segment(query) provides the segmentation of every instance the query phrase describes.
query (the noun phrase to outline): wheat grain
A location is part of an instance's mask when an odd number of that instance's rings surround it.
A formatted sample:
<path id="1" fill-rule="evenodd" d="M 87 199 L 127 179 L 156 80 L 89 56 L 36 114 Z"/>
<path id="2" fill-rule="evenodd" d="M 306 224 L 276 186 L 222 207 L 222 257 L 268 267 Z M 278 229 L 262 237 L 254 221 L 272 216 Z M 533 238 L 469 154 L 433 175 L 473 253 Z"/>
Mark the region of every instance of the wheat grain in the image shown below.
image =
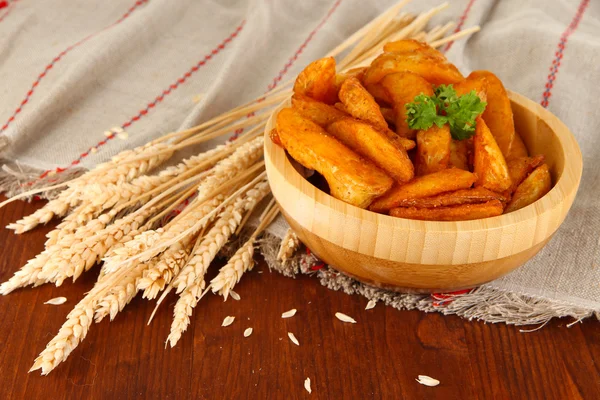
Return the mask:
<path id="1" fill-rule="evenodd" d="M 186 330 L 190 322 L 190 317 L 192 314 L 194 308 L 201 297 L 202 289 L 198 284 L 193 284 L 188 286 L 178 299 L 174 308 L 174 315 L 169 334 L 167 340 L 172 348 L 173 348 Z"/>
<path id="2" fill-rule="evenodd" d="M 277 260 L 284 264 L 292 257 L 297 250 L 299 246 L 299 240 L 297 236 L 291 228 L 289 228 L 283 238 L 280 247 L 277 257 Z"/>
<path id="3" fill-rule="evenodd" d="M 95 311 L 94 318 L 97 323 L 101 321 L 105 317 L 109 314 L 111 322 L 114 319 L 118 312 L 122 311 L 125 306 L 134 298 L 138 291 L 137 286 L 138 281 L 142 278 L 144 272 L 150 265 L 150 263 L 140 263 L 133 268 L 124 278 L 120 279 L 116 285 L 110 288 L 110 290 L 98 301 L 98 305 Z"/>
<path id="4" fill-rule="evenodd" d="M 237 250 L 233 257 L 229 260 L 227 264 L 221 268 L 218 275 L 211 281 L 211 285 L 213 293 L 219 292 L 226 300 L 230 292 L 239 281 L 244 272 L 252 269 L 254 265 L 254 258 L 253 260 L 255 238 L 253 237 Z"/>

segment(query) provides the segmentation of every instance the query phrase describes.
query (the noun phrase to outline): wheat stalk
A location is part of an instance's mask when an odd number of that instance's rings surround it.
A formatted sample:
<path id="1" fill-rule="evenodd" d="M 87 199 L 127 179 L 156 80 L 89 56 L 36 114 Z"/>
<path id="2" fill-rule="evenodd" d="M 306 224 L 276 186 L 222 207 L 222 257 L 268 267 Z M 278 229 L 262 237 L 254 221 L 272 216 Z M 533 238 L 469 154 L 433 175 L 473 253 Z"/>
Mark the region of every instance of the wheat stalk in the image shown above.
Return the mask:
<path id="1" fill-rule="evenodd" d="M 297 250 L 299 246 L 300 242 L 297 236 L 293 230 L 289 228 L 286 233 L 282 240 L 279 251 L 277 256 L 277 260 L 284 264 L 292 257 Z"/>

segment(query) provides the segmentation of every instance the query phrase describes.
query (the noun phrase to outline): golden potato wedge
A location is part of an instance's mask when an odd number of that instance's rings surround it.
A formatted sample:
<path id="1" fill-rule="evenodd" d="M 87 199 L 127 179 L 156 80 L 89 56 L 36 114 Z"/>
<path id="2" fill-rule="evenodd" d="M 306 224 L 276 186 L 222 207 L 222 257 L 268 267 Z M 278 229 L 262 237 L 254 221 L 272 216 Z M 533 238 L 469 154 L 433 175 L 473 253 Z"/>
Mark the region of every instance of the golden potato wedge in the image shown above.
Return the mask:
<path id="1" fill-rule="evenodd" d="M 293 88 L 294 93 L 304 95 L 319 101 L 329 104 L 334 104 L 337 99 L 337 92 L 335 84 L 336 74 L 336 65 L 334 57 L 327 57 L 315 61 L 309 64 L 297 77 Z"/>
<path id="2" fill-rule="evenodd" d="M 516 189 L 527 176 L 540 165 L 544 163 L 545 159 L 543 155 L 539 155 L 534 157 L 524 157 L 514 158 L 507 161 L 507 164 L 512 183 L 510 190 L 511 193 L 515 191 Z"/>
<path id="3" fill-rule="evenodd" d="M 327 132 L 335 137 L 348 147 L 371 161 L 386 172 L 398 182 L 406 182 L 414 177 L 414 168 L 405 150 L 394 145 L 385 134 L 367 123 L 351 118 L 347 118 L 334 122 L 327 127 Z"/>
<path id="4" fill-rule="evenodd" d="M 474 71 L 469 75 L 469 79 L 478 80 L 485 80 L 487 84 L 487 106 L 483 114 L 483 118 L 493 135 L 503 155 L 506 157 L 510 152 L 511 147 L 515 137 L 515 132 L 513 116 L 510 100 L 502 83 L 498 77 L 489 71 Z"/>
<path id="5" fill-rule="evenodd" d="M 362 85 L 356 77 L 350 77 L 345 80 L 340 89 L 338 95 L 339 99 L 344 105 L 349 114 L 358 119 L 369 123 L 380 130 L 385 130 L 390 129 L 382 114 L 379 106 L 373 97 Z"/>
<path id="6" fill-rule="evenodd" d="M 269 136 L 272 142 L 277 145 L 281 147 L 283 147 L 277 131 L 274 127 L 269 133 Z"/>
<path id="7" fill-rule="evenodd" d="M 375 99 L 379 103 L 377 104 L 388 106 L 392 104 L 392 100 L 389 96 L 387 92 L 380 83 L 375 84 L 362 84 L 367 90 Z"/>
<path id="8" fill-rule="evenodd" d="M 488 84 L 486 78 L 473 78 L 472 76 L 468 76 L 467 78 L 453 85 L 453 87 L 459 96 L 467 94 L 474 90 L 482 102 L 487 102 L 487 96 Z"/>
<path id="9" fill-rule="evenodd" d="M 451 166 L 465 170 L 470 170 L 469 165 L 469 158 L 470 148 L 469 144 L 473 145 L 471 140 L 457 140 L 453 139 L 450 144 L 450 158 L 449 162 Z"/>
<path id="10" fill-rule="evenodd" d="M 395 120 L 395 114 L 392 108 L 382 107 L 380 107 L 382 115 L 384 116 L 384 118 L 388 124 L 395 125 L 396 121 Z"/>
<path id="11" fill-rule="evenodd" d="M 374 198 L 381 195 L 389 190 L 394 180 L 369 161 L 361 157 L 332 136 L 328 135 L 320 126 L 308 119 L 292 108 L 284 108 L 278 113 L 276 121 L 276 128 L 281 142 L 292 158 L 293 158 L 306 168 L 313 169 L 322 174 L 329 184 L 331 195 L 343 201 L 361 208 L 366 208 Z"/>
<path id="12" fill-rule="evenodd" d="M 515 134 L 514 139 L 508 154 L 507 161 L 514 158 L 527 157 L 529 154 L 527 149 L 520 135 L 516 131 Z"/>
<path id="13" fill-rule="evenodd" d="M 476 185 L 498 192 L 503 192 L 510 188 L 512 183 L 504 156 L 484 120 L 479 116 L 476 120 L 475 134 L 473 138 L 474 154 L 474 171 L 478 177 Z"/>
<path id="14" fill-rule="evenodd" d="M 430 197 L 403 200 L 399 205 L 399 207 L 431 208 L 452 206 L 466 204 L 484 203 L 493 200 L 498 200 L 505 203 L 509 200 L 503 195 L 484 188 L 470 188 L 449 192 L 443 193 L 439 195 Z"/>
<path id="15" fill-rule="evenodd" d="M 417 149 L 415 163 L 417 176 L 421 176 L 442 170 L 447 168 L 450 162 L 451 144 L 452 140 L 449 127 L 447 124 L 440 128 L 434 124 L 430 129 L 418 131 L 416 139 Z"/>
<path id="16" fill-rule="evenodd" d="M 511 200 L 507 206 L 505 212 L 510 212 L 518 210 L 531 204 L 538 200 L 550 191 L 551 187 L 551 178 L 547 164 L 543 164 L 538 167 L 518 186 L 513 195 Z"/>
<path id="17" fill-rule="evenodd" d="M 383 48 L 384 52 L 397 53 L 422 52 L 434 58 L 445 61 L 446 57 L 440 52 L 426 43 L 412 39 L 405 39 L 403 40 L 395 41 L 386 43 Z"/>
<path id="18" fill-rule="evenodd" d="M 365 85 L 369 85 L 378 83 L 387 75 L 398 72 L 412 72 L 419 75 L 432 84 L 443 84 L 456 83 L 464 79 L 462 75 L 455 66 L 446 61 L 431 56 L 423 52 L 413 52 L 411 53 L 384 53 L 376 58 L 367 70 L 363 80 Z"/>
<path id="19" fill-rule="evenodd" d="M 373 202 L 369 209 L 376 212 L 386 212 L 393 208 L 397 207 L 404 201 L 414 199 L 434 196 L 446 192 L 470 188 L 478 177 L 473 173 L 455 168 L 450 168 L 438 172 L 418 177 L 403 185 L 397 184 L 387 193 Z"/>
<path id="20" fill-rule="evenodd" d="M 347 114 L 335 107 L 318 101 L 304 95 L 294 94 L 292 97 L 292 107 L 305 117 L 311 120 L 324 128 L 331 123 L 349 116 Z"/>
<path id="21" fill-rule="evenodd" d="M 457 221 L 472 220 L 492 217 L 501 215 L 503 211 L 503 206 L 501 202 L 497 200 L 493 200 L 485 203 L 473 204 L 466 204 L 448 207 L 426 208 L 416 208 L 412 207 L 406 208 L 395 208 L 390 211 L 391 216 L 408 219 L 440 221 Z"/>
<path id="22" fill-rule="evenodd" d="M 433 90 L 432 85 L 420 76 L 410 72 L 400 72 L 385 76 L 381 82 L 384 89 L 388 94 L 392 101 L 395 118 L 396 133 L 402 137 L 411 138 L 415 138 L 416 131 L 408 127 L 406 109 L 406 104 L 410 103 L 414 101 L 415 96 L 422 94 L 429 96 L 433 96 Z"/>
<path id="23" fill-rule="evenodd" d="M 356 77 L 359 81 L 363 81 L 362 80 L 366 71 L 367 67 L 357 67 L 359 68 L 354 68 L 344 72 L 336 74 L 335 83 L 336 89 L 338 92 L 345 80 L 351 77 Z"/>

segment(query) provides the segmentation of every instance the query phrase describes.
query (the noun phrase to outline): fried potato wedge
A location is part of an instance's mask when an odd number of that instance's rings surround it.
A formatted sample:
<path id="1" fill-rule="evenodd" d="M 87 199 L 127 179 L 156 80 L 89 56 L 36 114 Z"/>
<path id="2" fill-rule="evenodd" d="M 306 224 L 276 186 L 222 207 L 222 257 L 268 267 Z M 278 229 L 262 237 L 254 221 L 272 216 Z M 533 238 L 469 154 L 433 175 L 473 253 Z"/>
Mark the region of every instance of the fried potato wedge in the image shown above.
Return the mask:
<path id="1" fill-rule="evenodd" d="M 309 64 L 297 77 L 293 88 L 294 93 L 304 95 L 319 101 L 329 104 L 334 104 L 337 99 L 337 92 L 335 84 L 336 76 L 336 65 L 334 57 L 327 57 L 315 61 Z"/>
<path id="2" fill-rule="evenodd" d="M 272 142 L 277 145 L 283 147 L 277 131 L 274 127 L 269 133 L 269 136 Z"/>
<path id="3" fill-rule="evenodd" d="M 357 67 L 359 68 L 354 68 L 344 72 L 336 74 L 335 81 L 336 90 L 338 91 L 347 78 L 353 77 L 357 78 L 361 82 L 366 71 L 367 67 Z"/>
<path id="4" fill-rule="evenodd" d="M 540 155 L 532 157 L 524 157 L 514 158 L 507 161 L 507 164 L 512 183 L 510 190 L 511 194 L 521 183 L 526 177 L 540 165 L 544 163 L 545 159 L 543 155 Z"/>
<path id="5" fill-rule="evenodd" d="M 392 102 L 395 118 L 396 133 L 403 137 L 414 138 L 416 131 L 408 127 L 406 108 L 406 104 L 414 101 L 414 97 L 420 94 L 429 96 L 433 96 L 433 90 L 432 85 L 419 75 L 409 72 L 400 72 L 385 76 L 381 82 L 381 84 L 387 93 Z"/>
<path id="6" fill-rule="evenodd" d="M 382 114 L 379 106 L 373 97 L 362 85 L 356 77 L 348 77 L 341 86 L 338 95 L 339 99 L 344 105 L 349 114 L 358 119 L 369 123 L 380 130 L 388 130 L 388 125 Z"/>
<path id="7" fill-rule="evenodd" d="M 488 84 L 486 78 L 473 78 L 472 76 L 468 76 L 467 78 L 453 85 L 453 87 L 459 96 L 467 94 L 474 90 L 477 95 L 483 102 L 487 102 L 487 96 Z"/>
<path id="8" fill-rule="evenodd" d="M 470 188 L 478 177 L 473 173 L 455 168 L 450 168 L 438 172 L 418 177 L 403 185 L 397 184 L 387 193 L 373 202 L 369 209 L 376 212 L 386 212 L 393 208 L 398 207 L 403 201 L 434 196 L 447 192 Z"/>
<path id="9" fill-rule="evenodd" d="M 384 53 L 376 58 L 366 72 L 363 81 L 365 85 L 375 84 L 380 82 L 385 76 L 393 73 L 406 71 L 415 73 L 419 75 L 429 82 L 435 84 L 442 84 L 457 83 L 464 79 L 462 75 L 455 66 L 444 60 L 439 59 L 429 55 L 424 52 L 413 52 L 409 53 Z"/>
<path id="10" fill-rule="evenodd" d="M 320 126 L 308 119 L 292 108 L 283 108 L 277 116 L 276 127 L 280 140 L 291 157 L 307 168 L 315 170 L 322 174 L 329 184 L 331 195 L 345 202 L 361 208 L 366 208 L 374 198 L 383 194 L 389 190 L 394 180 L 369 161 L 363 158 L 336 139 L 325 132 Z"/>
<path id="11" fill-rule="evenodd" d="M 527 149 L 520 135 L 515 131 L 515 136 L 508 155 L 507 160 L 515 158 L 523 157 L 527 157 L 529 154 Z"/>
<path id="12" fill-rule="evenodd" d="M 474 152 L 474 171 L 478 177 L 476 185 L 498 192 L 503 192 L 510 188 L 512 183 L 504 156 L 484 120 L 479 116 L 476 120 L 475 134 L 473 138 Z"/>
<path id="13" fill-rule="evenodd" d="M 474 71 L 469 75 L 468 79 L 479 80 L 485 80 L 487 84 L 487 105 L 483 114 L 483 118 L 493 135 L 503 155 L 506 157 L 510 152 L 511 147 L 515 137 L 515 132 L 513 116 L 510 100 L 502 83 L 498 77 L 489 71 Z"/>
<path id="14" fill-rule="evenodd" d="M 398 182 L 406 182 L 414 177 L 414 167 L 405 150 L 393 144 L 384 133 L 367 123 L 351 118 L 347 118 L 334 122 L 327 127 L 327 132 L 354 151 L 370 160 Z"/>
<path id="15" fill-rule="evenodd" d="M 443 193 L 439 195 L 430 197 L 404 200 L 399 205 L 399 207 L 431 208 L 453 206 L 457 205 L 482 203 L 494 200 L 498 200 L 505 203 L 509 200 L 504 195 L 482 188 L 471 188 L 469 189 L 463 189 L 451 192 Z"/>
<path id="16" fill-rule="evenodd" d="M 517 188 L 513 195 L 511 200 L 507 206 L 505 212 L 510 212 L 518 210 L 531 204 L 538 200 L 548 193 L 551 188 L 551 178 L 547 164 L 543 164 L 536 168 Z"/>
<path id="17" fill-rule="evenodd" d="M 470 143 L 472 146 L 472 141 L 466 140 L 455 140 L 453 139 L 450 144 L 450 155 L 449 164 L 453 167 L 469 171 L 469 163 Z"/>
<path id="18" fill-rule="evenodd" d="M 473 204 L 466 204 L 448 207 L 428 208 L 417 208 L 413 207 L 403 208 L 395 208 L 390 211 L 391 216 L 408 219 L 439 221 L 459 221 L 481 219 L 501 215 L 503 211 L 503 206 L 501 202 L 497 200 L 493 200 L 485 203 Z"/>
<path id="19" fill-rule="evenodd" d="M 396 41 L 386 43 L 383 48 L 383 52 L 398 53 L 422 52 L 434 58 L 441 60 L 446 60 L 446 57 L 440 52 L 434 48 L 423 42 L 417 40 L 411 39 L 406 39 L 402 40 Z"/>
<path id="20" fill-rule="evenodd" d="M 449 127 L 447 124 L 440 128 L 435 123 L 432 127 L 426 130 L 420 130 L 417 134 L 416 140 L 417 146 L 415 163 L 416 165 L 416 175 L 421 176 L 442 170 L 447 168 L 450 162 L 451 144 L 452 140 Z"/>
<path id="21" fill-rule="evenodd" d="M 292 107 L 298 111 L 303 116 L 311 120 L 324 128 L 331 123 L 344 118 L 348 118 L 348 114 L 342 111 L 337 108 L 303 95 L 295 94 L 292 97 Z"/>
<path id="22" fill-rule="evenodd" d="M 387 92 L 380 83 L 375 84 L 362 84 L 367 90 L 375 99 L 380 105 L 385 105 L 387 106 L 392 104 L 392 100 Z"/>
<path id="23" fill-rule="evenodd" d="M 395 114 L 392 108 L 382 107 L 380 107 L 382 115 L 384 116 L 384 118 L 388 124 L 395 125 L 396 121 L 395 120 Z"/>

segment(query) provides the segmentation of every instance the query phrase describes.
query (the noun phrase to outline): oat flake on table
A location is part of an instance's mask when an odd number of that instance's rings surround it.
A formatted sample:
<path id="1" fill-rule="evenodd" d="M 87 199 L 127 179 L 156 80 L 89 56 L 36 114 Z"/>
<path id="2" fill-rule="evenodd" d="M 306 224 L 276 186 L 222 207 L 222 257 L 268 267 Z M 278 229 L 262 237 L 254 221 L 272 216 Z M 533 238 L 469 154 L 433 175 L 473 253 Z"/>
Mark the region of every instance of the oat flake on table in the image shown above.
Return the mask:
<path id="1" fill-rule="evenodd" d="M 252 334 L 253 330 L 253 328 L 249 327 L 251 328 L 247 328 L 244 332 L 243 335 L 245 336 L 243 337 L 248 337 Z"/>
<path id="2" fill-rule="evenodd" d="M 288 318 L 292 317 L 296 314 L 297 310 L 296 309 L 292 309 L 283 313 L 282 312 L 281 318 Z"/>
<path id="3" fill-rule="evenodd" d="M 304 387 L 308 393 L 312 393 L 311 385 L 311 381 L 309 377 L 308 376 L 304 382 Z"/>
<path id="4" fill-rule="evenodd" d="M 298 346 L 299 346 L 299 342 L 293 333 L 289 332 L 288 331 L 288 336 L 292 342 Z"/>
<path id="5" fill-rule="evenodd" d="M 230 325 L 234 322 L 235 318 L 234 316 L 228 316 L 223 320 L 222 325 L 222 327 L 225 327 Z"/>
<path id="6" fill-rule="evenodd" d="M 229 294 L 231 298 L 233 298 L 235 300 L 239 301 L 241 299 L 240 295 L 236 292 L 232 290 L 230 290 Z"/>
<path id="7" fill-rule="evenodd" d="M 369 301 L 366 306 L 365 309 L 365 310 L 369 310 L 374 308 L 376 306 L 377 302 L 373 300 L 369 300 Z"/>
<path id="8" fill-rule="evenodd" d="M 418 375 L 418 378 L 415 380 L 419 383 L 426 386 L 433 387 L 434 387 L 440 384 L 440 381 L 438 380 L 425 375 Z"/>
<path id="9" fill-rule="evenodd" d="M 335 316 L 340 320 L 344 322 L 351 323 L 357 323 L 353 318 L 345 314 L 338 312 L 336 312 Z"/>
<path id="10" fill-rule="evenodd" d="M 64 304 L 67 300 L 67 298 L 65 297 L 55 297 L 57 298 L 53 298 L 45 302 L 44 303 L 44 304 L 53 305 L 59 305 Z"/>

